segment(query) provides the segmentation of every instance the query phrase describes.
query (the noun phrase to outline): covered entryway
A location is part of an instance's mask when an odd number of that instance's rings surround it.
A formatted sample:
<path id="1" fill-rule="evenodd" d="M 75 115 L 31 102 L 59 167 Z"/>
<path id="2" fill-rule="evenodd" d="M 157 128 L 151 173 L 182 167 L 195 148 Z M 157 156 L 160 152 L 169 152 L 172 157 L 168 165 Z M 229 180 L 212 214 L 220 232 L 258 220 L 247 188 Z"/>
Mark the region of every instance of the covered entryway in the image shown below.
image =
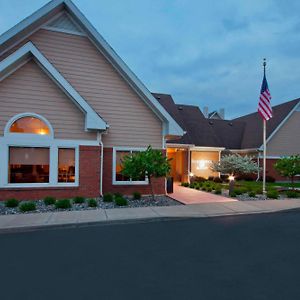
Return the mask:
<path id="1" fill-rule="evenodd" d="M 167 151 L 167 156 L 169 160 L 170 158 L 171 168 L 170 177 L 172 177 L 174 182 L 174 183 L 183 182 L 188 182 L 189 170 L 189 152 L 188 148 L 168 148 Z"/>

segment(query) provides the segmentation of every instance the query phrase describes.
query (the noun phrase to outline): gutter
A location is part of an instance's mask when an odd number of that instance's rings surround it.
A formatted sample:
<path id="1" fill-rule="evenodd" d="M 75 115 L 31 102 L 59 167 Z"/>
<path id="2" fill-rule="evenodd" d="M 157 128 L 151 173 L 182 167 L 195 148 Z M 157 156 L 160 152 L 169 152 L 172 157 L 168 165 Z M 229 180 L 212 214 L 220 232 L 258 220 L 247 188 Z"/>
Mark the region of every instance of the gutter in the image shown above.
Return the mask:
<path id="1" fill-rule="evenodd" d="M 97 139 L 101 148 L 100 161 L 100 189 L 99 193 L 100 191 L 100 196 L 103 196 L 103 151 L 104 153 L 103 148 L 102 135 L 99 131 L 97 134 Z"/>

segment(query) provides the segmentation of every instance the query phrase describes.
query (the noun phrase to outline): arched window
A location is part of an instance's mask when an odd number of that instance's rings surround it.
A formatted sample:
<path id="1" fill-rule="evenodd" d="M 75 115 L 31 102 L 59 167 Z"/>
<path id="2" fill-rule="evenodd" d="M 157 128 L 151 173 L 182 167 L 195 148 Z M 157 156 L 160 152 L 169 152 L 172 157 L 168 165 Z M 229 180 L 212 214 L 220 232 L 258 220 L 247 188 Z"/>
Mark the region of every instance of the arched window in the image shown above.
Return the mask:
<path id="1" fill-rule="evenodd" d="M 48 126 L 45 122 L 38 118 L 33 116 L 26 116 L 18 119 L 11 124 L 9 131 L 11 133 L 20 133 L 31 134 L 46 135 L 50 135 L 50 130 Z"/>

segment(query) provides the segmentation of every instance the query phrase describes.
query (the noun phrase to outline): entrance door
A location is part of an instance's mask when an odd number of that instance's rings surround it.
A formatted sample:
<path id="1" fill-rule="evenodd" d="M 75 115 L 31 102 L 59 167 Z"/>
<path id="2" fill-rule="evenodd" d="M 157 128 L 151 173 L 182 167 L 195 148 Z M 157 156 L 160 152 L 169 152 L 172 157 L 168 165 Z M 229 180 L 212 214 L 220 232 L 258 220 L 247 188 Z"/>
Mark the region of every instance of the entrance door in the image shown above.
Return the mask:
<path id="1" fill-rule="evenodd" d="M 188 171 L 188 153 L 186 149 L 171 148 L 167 148 L 167 156 L 170 160 L 171 168 L 170 176 L 173 177 L 174 182 L 183 182 L 187 181 Z"/>

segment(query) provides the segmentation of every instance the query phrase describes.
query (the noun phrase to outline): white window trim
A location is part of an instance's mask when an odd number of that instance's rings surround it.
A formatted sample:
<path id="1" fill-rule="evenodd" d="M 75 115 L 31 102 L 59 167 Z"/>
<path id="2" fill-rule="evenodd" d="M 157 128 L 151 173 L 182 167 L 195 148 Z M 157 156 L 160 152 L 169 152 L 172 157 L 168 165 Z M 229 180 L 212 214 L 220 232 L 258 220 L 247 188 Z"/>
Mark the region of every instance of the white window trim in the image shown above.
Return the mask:
<path id="1" fill-rule="evenodd" d="M 79 163 L 79 145 L 88 145 L 95 146 L 99 145 L 97 141 L 54 139 L 53 133 L 53 129 L 49 121 L 43 117 L 39 115 L 31 113 L 25 113 L 17 115 L 10 119 L 6 125 L 4 132 L 4 136 L 0 138 L 0 151 L 3 155 L 3 160 L 0 166 L 0 188 L 14 189 L 17 188 L 36 188 L 59 187 L 79 187 L 79 172 L 80 168 Z M 8 182 L 9 164 L 9 147 L 24 147 L 49 148 L 50 159 L 49 164 L 49 183 L 27 183 L 17 184 Z M 58 182 L 58 148 L 71 148 L 75 149 L 75 182 L 71 183 L 64 183 Z M 24 116 L 31 116 L 39 118 L 46 123 L 50 131 L 50 135 L 42 135 L 18 133 L 10 133 L 9 130 L 14 121 Z"/>
<path id="2" fill-rule="evenodd" d="M 116 178 L 116 152 L 119 151 L 144 151 L 148 148 L 142 147 L 144 148 L 132 147 L 113 147 L 113 154 L 112 173 L 112 184 L 115 185 L 148 185 L 149 183 L 147 178 L 143 181 L 131 181 L 133 180 L 127 181 L 117 181 Z"/>

